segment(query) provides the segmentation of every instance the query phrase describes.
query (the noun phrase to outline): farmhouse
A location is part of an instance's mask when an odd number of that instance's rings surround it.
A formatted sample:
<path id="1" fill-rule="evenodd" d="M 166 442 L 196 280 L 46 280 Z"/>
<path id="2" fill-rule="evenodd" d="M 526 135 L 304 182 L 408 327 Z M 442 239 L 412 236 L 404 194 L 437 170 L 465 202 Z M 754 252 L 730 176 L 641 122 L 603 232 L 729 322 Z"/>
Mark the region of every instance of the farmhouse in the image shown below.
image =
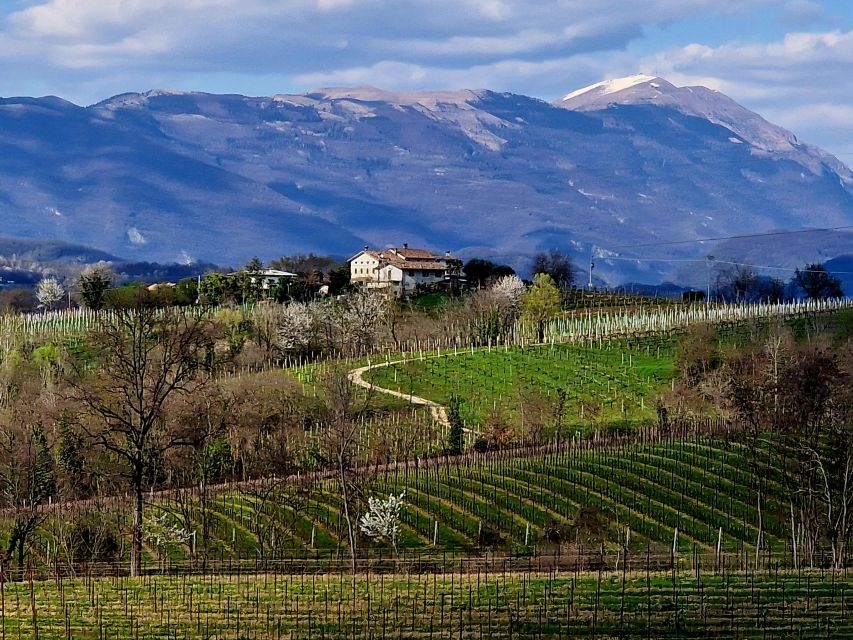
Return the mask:
<path id="1" fill-rule="evenodd" d="M 382 250 L 371 250 L 367 247 L 349 259 L 351 281 L 372 289 L 385 290 L 398 296 L 404 296 L 413 293 L 417 286 L 444 283 L 449 281 L 458 275 L 458 261 L 452 259 L 449 253 L 437 254 L 428 250 L 410 248 L 405 244 L 401 247 Z"/>

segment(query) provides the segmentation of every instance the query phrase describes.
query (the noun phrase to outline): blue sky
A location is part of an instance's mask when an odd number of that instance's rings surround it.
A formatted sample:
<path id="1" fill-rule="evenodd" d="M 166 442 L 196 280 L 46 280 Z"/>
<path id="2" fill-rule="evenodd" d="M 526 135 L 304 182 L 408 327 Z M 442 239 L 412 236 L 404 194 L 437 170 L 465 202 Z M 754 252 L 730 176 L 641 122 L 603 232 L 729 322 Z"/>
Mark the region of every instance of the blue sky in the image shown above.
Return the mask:
<path id="1" fill-rule="evenodd" d="M 483 88 L 522 93 L 550 100 L 598 80 L 641 72 L 665 77 L 676 84 L 701 84 L 717 89 L 799 135 L 853 163 L 853 0 L 0 0 L 0 95 L 58 95 L 85 105 L 121 92 L 163 88 L 263 95 L 304 91 L 321 86 L 373 85 L 396 90 Z"/>

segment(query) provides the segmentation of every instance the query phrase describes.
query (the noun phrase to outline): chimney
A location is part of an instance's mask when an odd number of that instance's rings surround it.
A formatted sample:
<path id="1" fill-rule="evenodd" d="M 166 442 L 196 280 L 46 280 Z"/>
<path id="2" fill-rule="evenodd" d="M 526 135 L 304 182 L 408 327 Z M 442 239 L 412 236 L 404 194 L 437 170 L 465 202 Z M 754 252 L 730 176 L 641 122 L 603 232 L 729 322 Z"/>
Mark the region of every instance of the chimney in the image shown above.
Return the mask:
<path id="1" fill-rule="evenodd" d="M 403 244 L 403 248 L 406 249 L 408 249 L 408 243 L 404 242 Z"/>
<path id="2" fill-rule="evenodd" d="M 451 256 L 451 252 L 449 251 L 445 251 L 445 258 L 450 258 Z"/>
<path id="3" fill-rule="evenodd" d="M 368 245 L 364 245 L 363 249 L 364 251 L 368 251 L 369 247 Z"/>

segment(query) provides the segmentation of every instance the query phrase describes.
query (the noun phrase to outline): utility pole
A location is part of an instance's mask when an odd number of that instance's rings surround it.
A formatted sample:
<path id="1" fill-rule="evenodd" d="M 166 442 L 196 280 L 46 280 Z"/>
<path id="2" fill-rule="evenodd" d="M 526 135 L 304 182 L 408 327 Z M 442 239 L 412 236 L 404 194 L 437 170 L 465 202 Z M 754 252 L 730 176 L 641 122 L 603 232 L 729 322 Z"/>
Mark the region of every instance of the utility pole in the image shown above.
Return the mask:
<path id="1" fill-rule="evenodd" d="M 706 303 L 710 303 L 711 297 L 711 279 L 713 262 L 715 258 L 712 254 L 707 256 L 708 272 L 708 279 L 706 299 Z"/>
<path id="2" fill-rule="evenodd" d="M 590 251 L 589 268 L 588 289 L 591 291 L 593 288 L 593 281 L 594 259 L 594 246 L 591 246 Z"/>

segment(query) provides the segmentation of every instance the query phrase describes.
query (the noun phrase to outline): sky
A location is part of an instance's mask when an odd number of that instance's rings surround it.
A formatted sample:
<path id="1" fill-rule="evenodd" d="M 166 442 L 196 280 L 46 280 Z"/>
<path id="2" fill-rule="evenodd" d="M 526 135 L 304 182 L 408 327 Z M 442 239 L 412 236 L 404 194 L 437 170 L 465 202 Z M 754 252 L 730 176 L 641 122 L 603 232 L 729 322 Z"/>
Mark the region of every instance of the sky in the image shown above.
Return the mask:
<path id="1" fill-rule="evenodd" d="M 158 88 L 255 95 L 304 92 L 317 87 L 369 85 L 396 90 L 483 88 L 520 93 L 550 100 L 599 80 L 639 73 L 658 75 L 678 85 L 700 84 L 723 92 L 804 140 L 823 147 L 853 165 L 853 0 L 0 0 L 0 96 L 57 95 L 85 106 L 120 93 Z"/>

